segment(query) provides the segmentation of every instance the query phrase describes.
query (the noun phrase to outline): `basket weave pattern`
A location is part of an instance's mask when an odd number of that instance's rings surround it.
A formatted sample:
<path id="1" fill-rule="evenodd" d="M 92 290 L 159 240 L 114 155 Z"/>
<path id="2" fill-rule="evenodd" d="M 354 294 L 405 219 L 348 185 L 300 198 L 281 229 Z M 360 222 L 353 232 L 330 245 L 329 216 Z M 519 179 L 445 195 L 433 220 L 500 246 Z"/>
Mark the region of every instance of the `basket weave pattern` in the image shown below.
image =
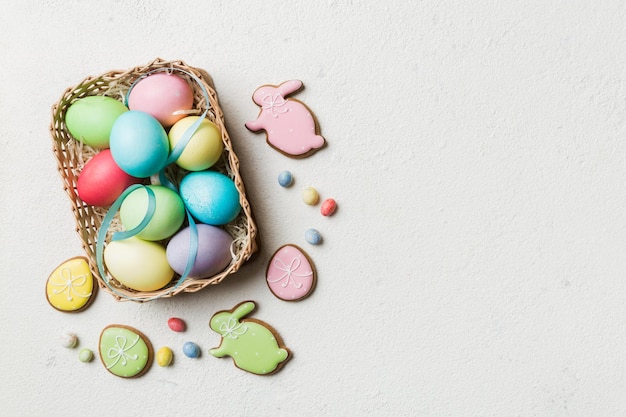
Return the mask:
<path id="1" fill-rule="evenodd" d="M 92 270 L 100 288 L 114 296 L 118 301 L 127 300 L 142 302 L 161 297 L 169 297 L 184 292 L 195 292 L 209 285 L 218 284 L 227 276 L 236 272 L 257 250 L 257 229 L 245 191 L 244 183 L 239 172 L 239 161 L 234 151 L 224 123 L 224 118 L 211 77 L 203 70 L 188 66 L 182 61 L 168 61 L 157 59 L 144 66 L 139 66 L 126 71 L 111 71 L 96 77 L 88 77 L 74 87 L 68 88 L 57 103 L 52 108 L 52 121 L 50 130 L 53 141 L 53 151 L 57 161 L 57 168 L 63 182 L 64 189 L 70 199 L 76 223 L 76 229 Z M 135 80 L 151 71 L 164 68 L 177 68 L 193 74 L 199 78 L 208 93 L 209 101 L 208 119 L 217 125 L 221 132 L 224 149 L 221 159 L 211 169 L 227 175 L 233 180 L 240 195 L 241 212 L 236 219 L 223 228 L 235 239 L 231 251 L 234 258 L 225 270 L 214 276 L 200 279 L 188 277 L 173 290 L 172 286 L 181 277 L 177 274 L 170 284 L 164 288 L 156 291 L 136 291 L 125 287 L 107 273 L 108 284 L 114 287 L 115 291 L 111 290 L 99 274 L 96 257 L 96 247 L 98 232 L 108 208 L 90 206 L 82 201 L 76 191 L 78 175 L 89 158 L 97 153 L 97 150 L 83 144 L 72 137 L 65 125 L 65 117 L 68 107 L 77 100 L 87 96 L 100 95 L 109 96 L 123 102 L 124 96 Z M 187 76 L 176 70 L 176 74 L 186 78 L 194 93 L 194 107 L 200 115 L 207 107 L 205 97 L 198 85 Z M 186 172 L 174 164 L 167 168 L 166 173 L 170 180 L 177 185 Z M 110 241 L 113 232 L 122 230 L 118 214 L 109 228 L 105 244 Z"/>

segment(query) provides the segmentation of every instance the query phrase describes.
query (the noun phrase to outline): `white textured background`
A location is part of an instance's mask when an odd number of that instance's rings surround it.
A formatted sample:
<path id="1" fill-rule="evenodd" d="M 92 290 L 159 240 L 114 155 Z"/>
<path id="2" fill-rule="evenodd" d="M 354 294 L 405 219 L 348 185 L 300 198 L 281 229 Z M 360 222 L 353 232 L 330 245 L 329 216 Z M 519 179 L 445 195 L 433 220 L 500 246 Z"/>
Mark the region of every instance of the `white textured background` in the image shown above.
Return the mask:
<path id="1" fill-rule="evenodd" d="M 1 1 L 0 26 L 1 259 L 0 314 L 0 408 L 5 416 L 358 416 L 626 416 L 626 138 L 626 10 L 623 1 L 397 1 L 236 2 L 196 1 Z M 102 290 L 89 310 L 75 315 L 58 313 L 45 302 L 44 287 L 47 276 L 62 260 L 82 254 L 70 209 L 55 168 L 48 131 L 50 108 L 64 90 L 87 76 L 146 63 L 157 57 L 182 60 L 212 73 L 262 235 L 263 250 L 257 259 L 223 284 L 192 295 L 145 304 L 117 303 Z M 262 136 L 246 131 L 244 124 L 259 112 L 249 97 L 258 85 L 300 78 L 307 88 L 296 96 L 314 109 L 329 147 L 305 160 L 291 160 L 268 148 Z M 254 316 L 275 326 L 295 355 L 277 375 L 262 378 L 236 369 L 229 359 L 215 359 L 206 353 L 220 338 L 207 327 L 211 314 L 251 298 L 260 305 Z M 157 348 L 168 344 L 178 353 L 173 368 L 154 367 L 140 379 L 124 380 L 108 374 L 98 360 L 82 365 L 75 351 L 63 349 L 56 340 L 65 330 L 78 333 L 82 347 L 95 348 L 101 328 L 112 323 L 129 324 L 145 332 Z M 316 292 L 302 303 L 285 303 L 271 296 L 264 281 L 265 264 L 276 247 L 291 242 L 307 248 L 320 275 Z M 324 197 L 336 197 L 341 210 L 327 219 L 300 201 L 299 187 L 315 185 Z M 186 339 L 199 343 L 204 355 L 195 361 L 182 356 L 181 345 Z M 326 239 L 322 246 L 310 247 L 302 237 L 308 227 L 317 227 Z M 291 169 L 298 183 L 288 191 L 276 185 L 276 174 Z M 172 314 L 187 320 L 187 333 L 171 333 L 165 322 Z"/>

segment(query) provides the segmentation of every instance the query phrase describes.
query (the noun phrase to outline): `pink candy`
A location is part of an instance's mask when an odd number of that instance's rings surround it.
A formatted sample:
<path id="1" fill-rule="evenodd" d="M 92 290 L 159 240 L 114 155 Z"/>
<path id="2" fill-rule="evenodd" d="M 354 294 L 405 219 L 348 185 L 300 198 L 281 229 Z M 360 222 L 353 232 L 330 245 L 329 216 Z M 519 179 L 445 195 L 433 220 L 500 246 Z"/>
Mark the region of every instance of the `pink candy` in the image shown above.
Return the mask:
<path id="1" fill-rule="evenodd" d="M 169 319 L 168 320 L 168 325 L 170 329 L 176 332 L 181 332 L 185 331 L 186 327 L 186 326 L 185 322 L 181 319 L 179 318 L 173 317 Z"/>
<path id="2" fill-rule="evenodd" d="M 333 199 L 329 198 L 324 201 L 321 206 L 320 211 L 323 216 L 328 216 L 332 215 L 335 211 L 337 206 L 336 201 Z"/>

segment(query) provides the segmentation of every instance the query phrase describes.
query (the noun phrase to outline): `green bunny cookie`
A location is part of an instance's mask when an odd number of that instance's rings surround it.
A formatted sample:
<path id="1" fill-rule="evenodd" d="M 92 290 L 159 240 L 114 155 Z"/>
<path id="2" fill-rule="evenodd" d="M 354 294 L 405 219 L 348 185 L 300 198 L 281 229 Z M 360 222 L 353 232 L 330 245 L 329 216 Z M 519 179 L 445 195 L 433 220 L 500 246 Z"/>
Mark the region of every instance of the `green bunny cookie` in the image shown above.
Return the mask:
<path id="1" fill-rule="evenodd" d="M 222 335 L 220 346 L 209 351 L 211 355 L 219 358 L 227 356 L 232 357 L 236 366 L 241 369 L 259 375 L 266 375 L 278 371 L 291 355 L 289 349 L 285 347 L 276 332 L 267 324 L 259 320 L 250 318 L 242 319 L 256 308 L 254 301 L 247 301 L 239 304 L 231 310 L 218 312 L 211 317 L 210 325 L 211 329 Z"/>

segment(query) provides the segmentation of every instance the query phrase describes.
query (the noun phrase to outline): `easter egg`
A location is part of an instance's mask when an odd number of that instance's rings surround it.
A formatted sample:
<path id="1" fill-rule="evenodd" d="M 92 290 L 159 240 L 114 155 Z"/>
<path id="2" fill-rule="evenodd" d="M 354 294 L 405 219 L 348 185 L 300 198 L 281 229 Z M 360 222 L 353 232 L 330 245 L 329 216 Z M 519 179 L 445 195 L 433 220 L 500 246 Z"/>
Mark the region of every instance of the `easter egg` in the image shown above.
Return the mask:
<path id="1" fill-rule="evenodd" d="M 293 182 L 293 178 L 291 172 L 287 170 L 285 170 L 280 173 L 278 177 L 278 181 L 279 185 L 283 187 L 287 187 L 291 186 Z"/>
<path id="2" fill-rule="evenodd" d="M 314 205 L 318 203 L 319 199 L 319 194 L 315 188 L 308 186 L 310 187 L 305 187 L 302 192 L 302 198 L 305 204 L 310 205 Z"/>
<path id="3" fill-rule="evenodd" d="M 130 92 L 128 101 L 130 110 L 137 110 L 149 113 L 153 116 L 166 128 L 171 126 L 177 121 L 181 119 L 187 115 L 186 111 L 192 109 L 193 103 L 193 92 L 186 80 L 177 75 L 163 72 L 150 75 L 137 82 Z"/>
<path id="4" fill-rule="evenodd" d="M 205 118 L 200 123 L 197 129 L 193 134 L 185 147 L 183 152 L 175 162 L 179 166 L 187 170 L 194 171 L 198 171 L 206 169 L 214 165 L 219 159 L 224 149 L 220 131 L 214 123 Z M 173 149 L 182 138 L 189 127 L 199 119 L 199 116 L 190 116 L 182 119 L 175 123 L 171 128 L 168 134 L 170 148 Z"/>
<path id="5" fill-rule="evenodd" d="M 128 174 L 140 178 L 148 177 L 160 171 L 165 166 L 169 153 L 169 143 L 166 132 L 158 121 L 147 113 L 139 111 L 128 111 L 117 118 L 112 128 L 110 138 L 110 147 L 113 158 L 119 167 Z"/>
<path id="6" fill-rule="evenodd" d="M 189 341 L 183 344 L 183 352 L 187 357 L 192 358 L 197 358 L 199 357 L 201 352 L 199 346 L 193 342 Z"/>
<path id="7" fill-rule="evenodd" d="M 153 216 L 144 229 L 139 232 L 136 236 L 141 239 L 153 241 L 165 239 L 173 235 L 181 226 L 185 218 L 185 211 L 183 203 L 178 194 L 166 187 L 158 185 L 149 185 L 144 188 L 138 188 L 128 194 L 122 203 L 120 209 L 120 219 L 126 230 L 131 230 L 140 224 L 144 218 L 148 208 L 149 198 L 147 188 L 153 192 L 155 200 L 155 210 Z"/>
<path id="8" fill-rule="evenodd" d="M 80 350 L 79 355 L 79 360 L 82 362 L 87 363 L 92 361 L 94 356 L 92 351 L 87 348 L 85 348 Z"/>
<path id="9" fill-rule="evenodd" d="M 87 145 L 97 148 L 108 148 L 110 134 L 113 124 L 120 115 L 128 110 L 124 104 L 110 97 L 102 96 L 88 96 L 78 100 L 68 107 L 65 117 L 65 123 L 68 130 L 73 137 Z"/>
<path id="10" fill-rule="evenodd" d="M 168 347 L 162 347 L 157 351 L 156 356 L 156 361 L 158 365 L 162 367 L 166 367 L 170 365 L 172 363 L 173 359 L 173 354 L 172 350 Z"/>
<path id="11" fill-rule="evenodd" d="M 111 242 L 104 248 L 104 262 L 109 272 L 115 279 L 128 288 L 139 291 L 154 291 L 162 288 L 168 284 L 174 276 L 174 272 L 168 264 L 165 252 L 165 248 L 158 243 L 142 240 L 136 237 Z"/>
<path id="12" fill-rule="evenodd" d="M 168 319 L 167 323 L 169 328 L 174 331 L 177 332 L 184 332 L 186 328 L 186 324 L 182 319 L 175 317 L 171 317 L 173 318 Z"/>
<path id="13" fill-rule="evenodd" d="M 266 273 L 266 280 L 269 288 L 274 295 L 280 299 L 287 301 L 295 301 L 303 299 L 310 295 L 314 288 L 316 283 L 316 271 L 313 263 L 305 251 L 295 245 L 287 244 L 278 249 L 269 261 Z"/>
<path id="14" fill-rule="evenodd" d="M 109 149 L 105 149 L 100 152 L 87 161 L 79 175 L 76 186 L 78 195 L 85 203 L 95 206 L 109 206 L 115 201 L 126 188 L 133 184 L 139 183 L 141 180 L 130 175 L 123 171 L 115 162 Z"/>
<path id="15" fill-rule="evenodd" d="M 313 228 L 305 230 L 305 239 L 309 244 L 314 245 L 318 245 L 322 243 L 322 237 L 319 231 Z"/>
<path id="16" fill-rule="evenodd" d="M 240 212 L 241 208 L 239 201 L 239 193 L 233 181 L 225 175 L 214 171 L 201 171 L 197 172 L 191 172 L 184 177 L 180 184 L 180 194 L 186 207 L 193 216 L 200 222 L 213 225 L 223 225 L 235 219 Z"/>
<path id="17" fill-rule="evenodd" d="M 203 278 L 212 276 L 220 272 L 226 268 L 232 260 L 232 256 L 230 250 L 233 240 L 231 236 L 225 231 L 218 227 L 205 224 L 197 224 L 198 240 L 198 245 L 196 257 L 194 264 L 189 274 L 190 277 L 199 278 Z M 169 242 L 166 249 L 166 255 L 170 265 L 178 274 L 182 275 L 187 265 L 190 248 L 190 229 L 187 227 L 178 232 Z"/>

